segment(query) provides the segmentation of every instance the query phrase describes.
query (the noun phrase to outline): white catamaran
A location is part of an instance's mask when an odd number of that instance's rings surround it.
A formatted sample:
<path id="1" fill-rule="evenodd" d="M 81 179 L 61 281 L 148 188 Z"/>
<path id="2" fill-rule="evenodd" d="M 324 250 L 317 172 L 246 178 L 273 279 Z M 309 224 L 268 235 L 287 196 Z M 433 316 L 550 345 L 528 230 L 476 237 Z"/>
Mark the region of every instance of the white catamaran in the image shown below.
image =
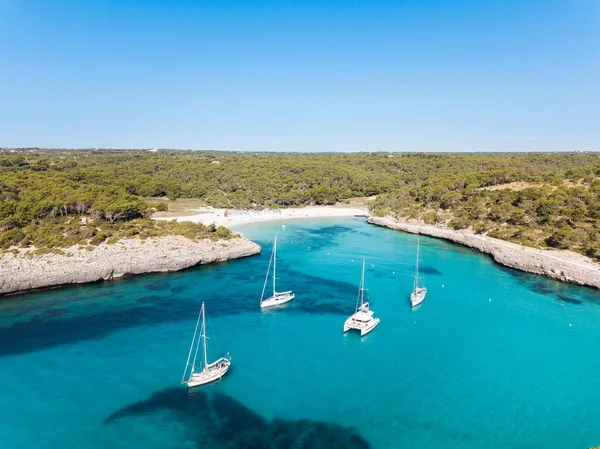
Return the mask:
<path id="1" fill-rule="evenodd" d="M 373 317 L 374 312 L 369 309 L 369 302 L 364 302 L 364 292 L 365 260 L 363 258 L 363 261 L 361 280 L 354 314 L 347 319 L 344 324 L 344 332 L 354 329 L 360 331 L 362 337 L 374 329 L 379 323 L 381 319 Z"/>
<path id="2" fill-rule="evenodd" d="M 422 263 L 420 249 L 420 237 L 418 237 L 417 248 L 417 252 L 415 268 L 414 281 L 414 287 L 412 292 L 410 296 L 410 300 L 413 308 L 418 305 L 424 301 L 427 291 L 424 284 L 424 279 L 421 275 L 419 271 L 419 264 Z"/>
<path id="3" fill-rule="evenodd" d="M 205 306 L 203 301 L 198 318 L 186 364 L 181 383 L 191 387 L 210 383 L 219 379 L 225 375 L 231 364 L 231 357 L 228 353 L 223 357 L 214 362 L 209 364 L 207 360 L 207 352 L 205 314 Z M 203 358 L 201 371 L 196 370 L 196 362 L 199 348 L 202 341 L 202 348 Z M 200 320 L 202 320 L 202 325 L 197 339 L 197 337 Z M 193 360 L 190 365 L 190 360 L 192 356 L 192 352 L 194 352 Z M 191 366 L 191 370 L 187 369 Z"/>
<path id="4" fill-rule="evenodd" d="M 283 304 L 293 300 L 295 296 L 292 291 L 280 292 L 276 292 L 276 282 L 277 242 L 277 236 L 275 236 L 273 249 L 269 263 L 269 266 L 265 280 L 261 297 L 260 304 L 261 308 L 267 308 Z M 273 293 L 271 297 L 264 299 L 265 292 L 269 277 L 271 266 L 273 264 L 273 273 L 272 277 L 273 283 Z"/>

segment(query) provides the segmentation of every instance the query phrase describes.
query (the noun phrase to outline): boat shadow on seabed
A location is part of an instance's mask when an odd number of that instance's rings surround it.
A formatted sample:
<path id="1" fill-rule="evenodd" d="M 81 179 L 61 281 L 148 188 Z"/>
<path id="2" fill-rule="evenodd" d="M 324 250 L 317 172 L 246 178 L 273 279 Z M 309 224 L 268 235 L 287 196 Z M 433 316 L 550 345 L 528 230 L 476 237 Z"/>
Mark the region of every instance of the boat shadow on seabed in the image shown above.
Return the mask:
<path id="1" fill-rule="evenodd" d="M 129 405 L 116 411 L 106 418 L 104 424 L 109 424 L 117 420 L 164 411 L 168 411 L 175 420 L 183 424 L 190 440 L 195 442 L 198 448 L 283 449 L 291 448 L 304 449 L 343 449 L 367 449 L 372 446 L 353 429 L 322 421 L 304 420 L 293 421 L 278 419 L 267 421 L 255 412 L 229 396 L 219 392 L 196 391 L 177 388 L 168 388 L 152 394 L 149 398 Z"/>

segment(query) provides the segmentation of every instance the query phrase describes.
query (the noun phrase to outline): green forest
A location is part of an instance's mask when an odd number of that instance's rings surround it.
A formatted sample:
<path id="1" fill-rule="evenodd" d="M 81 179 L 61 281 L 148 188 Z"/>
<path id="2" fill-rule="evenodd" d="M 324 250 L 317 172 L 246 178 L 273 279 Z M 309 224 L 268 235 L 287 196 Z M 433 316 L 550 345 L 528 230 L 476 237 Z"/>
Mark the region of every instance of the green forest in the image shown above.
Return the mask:
<path id="1" fill-rule="evenodd" d="M 231 234 L 227 229 L 182 223 L 160 222 L 148 219 L 152 212 L 166 208 L 168 203 L 157 199 L 195 198 L 215 207 L 234 208 L 257 208 L 331 204 L 355 197 L 377 196 L 370 206 L 374 214 L 420 219 L 428 223 L 441 223 L 456 229 L 472 228 L 476 232 L 530 246 L 569 249 L 600 259 L 599 228 L 600 216 L 600 155 L 593 153 L 425 153 L 333 153 L 305 154 L 209 152 L 162 150 L 156 152 L 129 150 L 34 150 L 0 151 L 0 247 L 6 250 L 16 247 L 58 248 L 75 244 L 93 245 L 102 242 L 113 242 L 123 237 L 146 237 L 177 233 L 192 238 L 228 238 Z"/>

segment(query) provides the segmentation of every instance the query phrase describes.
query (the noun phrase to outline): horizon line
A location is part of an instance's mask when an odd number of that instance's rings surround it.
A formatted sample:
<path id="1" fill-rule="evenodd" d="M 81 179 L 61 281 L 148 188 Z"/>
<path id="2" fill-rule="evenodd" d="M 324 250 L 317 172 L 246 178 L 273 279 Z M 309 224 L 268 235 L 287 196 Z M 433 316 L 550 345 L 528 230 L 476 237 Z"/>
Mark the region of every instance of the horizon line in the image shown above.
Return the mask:
<path id="1" fill-rule="evenodd" d="M 545 149 L 543 150 L 464 150 L 456 151 L 434 150 L 342 150 L 276 150 L 212 149 L 182 148 L 137 147 L 124 148 L 114 147 L 50 147 L 28 146 L 22 146 L 20 147 L 0 147 L 0 152 L 35 151 L 132 151 L 161 152 L 175 151 L 188 152 L 207 152 L 230 153 L 258 153 L 313 154 L 372 154 L 376 153 L 381 154 L 418 154 L 422 153 L 439 154 L 487 153 L 508 154 L 545 153 L 595 153 L 600 152 L 600 149 L 593 150 L 589 149 L 584 150 L 580 149 L 560 150 Z"/>

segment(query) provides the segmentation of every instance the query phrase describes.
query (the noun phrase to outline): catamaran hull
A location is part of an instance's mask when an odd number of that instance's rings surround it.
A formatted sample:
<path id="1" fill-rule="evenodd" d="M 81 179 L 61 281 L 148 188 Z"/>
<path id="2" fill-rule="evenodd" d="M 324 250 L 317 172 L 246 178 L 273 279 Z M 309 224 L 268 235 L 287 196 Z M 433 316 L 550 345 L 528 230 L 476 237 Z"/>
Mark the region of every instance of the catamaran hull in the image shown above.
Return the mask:
<path id="1" fill-rule="evenodd" d="M 294 299 L 295 298 L 295 294 L 290 294 L 283 296 L 274 298 L 272 297 L 265 300 L 261 301 L 260 306 L 262 309 L 281 305 L 286 303 Z"/>
<path id="2" fill-rule="evenodd" d="M 363 324 L 357 324 L 352 322 L 351 318 L 345 322 L 344 327 L 344 332 L 347 332 L 351 330 L 355 330 L 360 331 L 361 337 L 367 334 L 373 330 L 380 322 L 380 318 L 375 318 L 371 321 L 367 323 Z"/>
<path id="3" fill-rule="evenodd" d="M 231 362 L 226 358 L 222 358 L 213 364 L 211 368 L 206 371 L 198 373 L 193 373 L 190 377 L 190 379 L 185 383 L 189 388 L 207 384 L 213 382 L 222 378 L 228 371 L 230 367 Z M 218 366 L 219 362 L 222 365 Z"/>
<path id="4" fill-rule="evenodd" d="M 423 302 L 425 298 L 427 292 L 426 291 L 415 292 L 413 291 L 410 296 L 410 299 L 412 307 L 415 307 Z"/>

